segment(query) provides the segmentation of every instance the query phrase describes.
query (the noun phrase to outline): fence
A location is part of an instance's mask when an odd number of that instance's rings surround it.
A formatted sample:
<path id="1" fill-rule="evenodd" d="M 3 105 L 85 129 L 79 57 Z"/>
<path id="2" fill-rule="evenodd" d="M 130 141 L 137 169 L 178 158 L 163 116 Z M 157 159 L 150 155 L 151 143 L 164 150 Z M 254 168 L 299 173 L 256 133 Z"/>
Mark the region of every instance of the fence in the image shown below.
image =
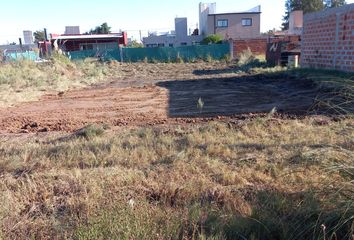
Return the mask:
<path id="1" fill-rule="evenodd" d="M 33 51 L 26 51 L 24 52 L 4 52 L 3 57 L 5 62 L 6 61 L 11 61 L 26 60 L 30 60 L 35 61 L 39 59 L 39 57 L 37 53 Z"/>
<path id="2" fill-rule="evenodd" d="M 69 52 L 68 55 L 73 60 L 77 60 L 84 59 L 90 57 L 96 57 L 101 58 L 105 60 L 116 60 L 126 62 L 153 61 L 165 62 L 172 61 L 176 61 L 183 58 L 183 61 L 190 61 L 198 59 L 205 59 L 209 58 L 216 59 L 221 59 L 230 54 L 230 48 L 228 43 L 223 44 L 204 45 L 186 46 L 173 48 L 171 47 L 145 48 L 127 48 L 103 50 L 90 50 Z"/>

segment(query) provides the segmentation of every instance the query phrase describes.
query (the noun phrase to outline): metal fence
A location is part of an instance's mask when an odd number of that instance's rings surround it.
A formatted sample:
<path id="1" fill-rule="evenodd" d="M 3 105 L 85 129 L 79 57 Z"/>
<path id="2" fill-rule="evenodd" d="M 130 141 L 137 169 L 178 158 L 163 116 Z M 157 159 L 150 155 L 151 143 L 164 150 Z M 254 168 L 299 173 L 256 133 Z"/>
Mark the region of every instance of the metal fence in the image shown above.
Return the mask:
<path id="1" fill-rule="evenodd" d="M 4 51 L 3 56 L 3 60 L 6 61 L 13 61 L 26 60 L 30 60 L 35 61 L 39 59 L 39 54 L 34 51 L 15 52 L 8 52 Z"/>
<path id="2" fill-rule="evenodd" d="M 126 62 L 152 61 L 165 62 L 182 60 L 185 61 L 190 61 L 200 59 L 206 59 L 210 58 L 215 59 L 220 59 L 230 55 L 230 48 L 228 43 L 223 44 L 204 45 L 186 46 L 178 47 L 174 48 L 170 47 L 146 48 L 120 48 L 105 50 L 90 50 L 69 52 L 68 55 L 70 59 L 75 60 L 79 60 L 91 57 L 100 58 L 104 60 L 114 60 Z"/>

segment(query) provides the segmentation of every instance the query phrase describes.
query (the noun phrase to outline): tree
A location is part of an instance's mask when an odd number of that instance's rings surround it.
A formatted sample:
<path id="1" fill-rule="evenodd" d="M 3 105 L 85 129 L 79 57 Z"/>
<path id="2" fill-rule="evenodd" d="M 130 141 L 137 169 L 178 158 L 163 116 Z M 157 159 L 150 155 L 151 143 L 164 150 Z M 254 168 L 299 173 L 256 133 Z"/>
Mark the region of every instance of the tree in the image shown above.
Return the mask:
<path id="1" fill-rule="evenodd" d="M 320 11 L 324 9 L 325 7 L 323 0 L 286 0 L 285 2 L 285 6 L 286 12 L 285 10 L 285 15 L 283 18 L 282 29 L 285 30 L 289 29 L 289 18 L 290 14 L 292 11 L 301 10 L 306 14 L 307 13 Z"/>
<path id="2" fill-rule="evenodd" d="M 144 46 L 144 45 L 136 40 L 132 40 L 128 45 L 128 47 L 133 48 L 143 48 Z"/>
<path id="3" fill-rule="evenodd" d="M 212 44 L 218 44 L 222 42 L 223 41 L 223 37 L 221 35 L 215 34 L 213 34 L 208 36 L 202 40 L 201 44 L 205 45 Z"/>
<path id="4" fill-rule="evenodd" d="M 39 31 L 35 31 L 33 34 L 35 39 L 36 44 L 37 43 L 41 41 L 45 41 L 46 37 L 45 39 L 45 32 L 41 30 L 37 30 Z"/>
<path id="5" fill-rule="evenodd" d="M 347 4 L 345 0 L 286 0 L 285 3 L 286 11 L 284 16 L 283 17 L 282 29 L 286 31 L 289 27 L 289 16 L 292 11 L 297 10 L 301 10 L 305 13 L 304 14 L 313 12 L 320 11 L 326 8 L 337 7 Z"/>
<path id="6" fill-rule="evenodd" d="M 111 33 L 110 29 L 112 28 L 110 27 L 109 27 L 107 23 L 106 22 L 100 25 L 101 26 L 96 26 L 95 29 L 91 29 L 89 32 L 89 34 L 106 34 Z"/>
<path id="7" fill-rule="evenodd" d="M 338 7 L 342 6 L 346 4 L 346 1 L 344 0 L 326 0 L 325 3 L 326 7 L 329 8 Z"/>
<path id="8" fill-rule="evenodd" d="M 285 11 L 285 16 L 283 16 L 282 30 L 287 30 L 289 27 L 289 17 L 291 12 L 297 10 L 302 10 L 305 14 L 307 13 L 319 11 L 324 9 L 325 7 L 323 0 L 286 0 L 285 3 L 286 13 Z"/>
<path id="9" fill-rule="evenodd" d="M 291 12 L 297 10 L 301 10 L 305 13 L 304 14 L 317 11 L 323 10 L 325 7 L 323 0 L 287 0 L 285 1 L 285 5 L 286 11 L 285 16 L 283 16 L 283 20 L 282 27 L 283 30 L 287 30 L 289 27 L 289 17 Z"/>

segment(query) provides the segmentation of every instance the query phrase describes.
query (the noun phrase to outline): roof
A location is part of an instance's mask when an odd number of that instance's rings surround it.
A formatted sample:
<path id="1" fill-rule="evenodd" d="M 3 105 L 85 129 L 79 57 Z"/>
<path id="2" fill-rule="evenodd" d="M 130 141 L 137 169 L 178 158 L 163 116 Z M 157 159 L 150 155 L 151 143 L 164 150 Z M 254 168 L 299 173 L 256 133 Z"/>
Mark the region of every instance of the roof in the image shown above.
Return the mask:
<path id="1" fill-rule="evenodd" d="M 241 14 L 261 14 L 261 12 L 231 12 L 229 13 L 222 13 L 208 14 L 209 16 L 218 15 L 226 15 Z"/>
<path id="2" fill-rule="evenodd" d="M 71 35 L 64 35 L 54 36 L 53 35 L 52 40 L 62 40 L 79 39 L 110 39 L 119 38 L 123 37 L 123 34 L 119 33 L 114 33 L 116 34 L 89 34 Z"/>

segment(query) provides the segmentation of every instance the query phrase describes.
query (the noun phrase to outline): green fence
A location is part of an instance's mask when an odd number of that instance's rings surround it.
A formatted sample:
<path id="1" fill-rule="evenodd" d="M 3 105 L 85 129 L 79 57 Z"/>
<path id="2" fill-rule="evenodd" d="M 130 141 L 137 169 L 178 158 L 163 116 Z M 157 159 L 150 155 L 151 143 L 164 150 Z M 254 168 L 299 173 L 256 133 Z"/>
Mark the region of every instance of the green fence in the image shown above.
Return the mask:
<path id="1" fill-rule="evenodd" d="M 129 48 L 102 50 L 90 50 L 69 52 L 68 55 L 72 60 L 77 60 L 84 59 L 90 57 L 100 58 L 106 60 L 114 60 L 126 62 L 152 61 L 167 62 L 172 61 L 176 61 L 182 59 L 185 61 L 190 61 L 198 59 L 208 59 L 206 58 L 219 59 L 223 58 L 229 55 L 229 44 L 214 44 L 212 45 L 206 45 L 186 46 L 173 48 L 171 47 L 145 48 Z"/>
<path id="2" fill-rule="evenodd" d="M 5 61 L 9 61 L 26 60 L 30 60 L 35 61 L 39 59 L 39 54 L 33 51 L 27 51 L 25 52 L 19 52 L 5 53 L 4 56 Z"/>

